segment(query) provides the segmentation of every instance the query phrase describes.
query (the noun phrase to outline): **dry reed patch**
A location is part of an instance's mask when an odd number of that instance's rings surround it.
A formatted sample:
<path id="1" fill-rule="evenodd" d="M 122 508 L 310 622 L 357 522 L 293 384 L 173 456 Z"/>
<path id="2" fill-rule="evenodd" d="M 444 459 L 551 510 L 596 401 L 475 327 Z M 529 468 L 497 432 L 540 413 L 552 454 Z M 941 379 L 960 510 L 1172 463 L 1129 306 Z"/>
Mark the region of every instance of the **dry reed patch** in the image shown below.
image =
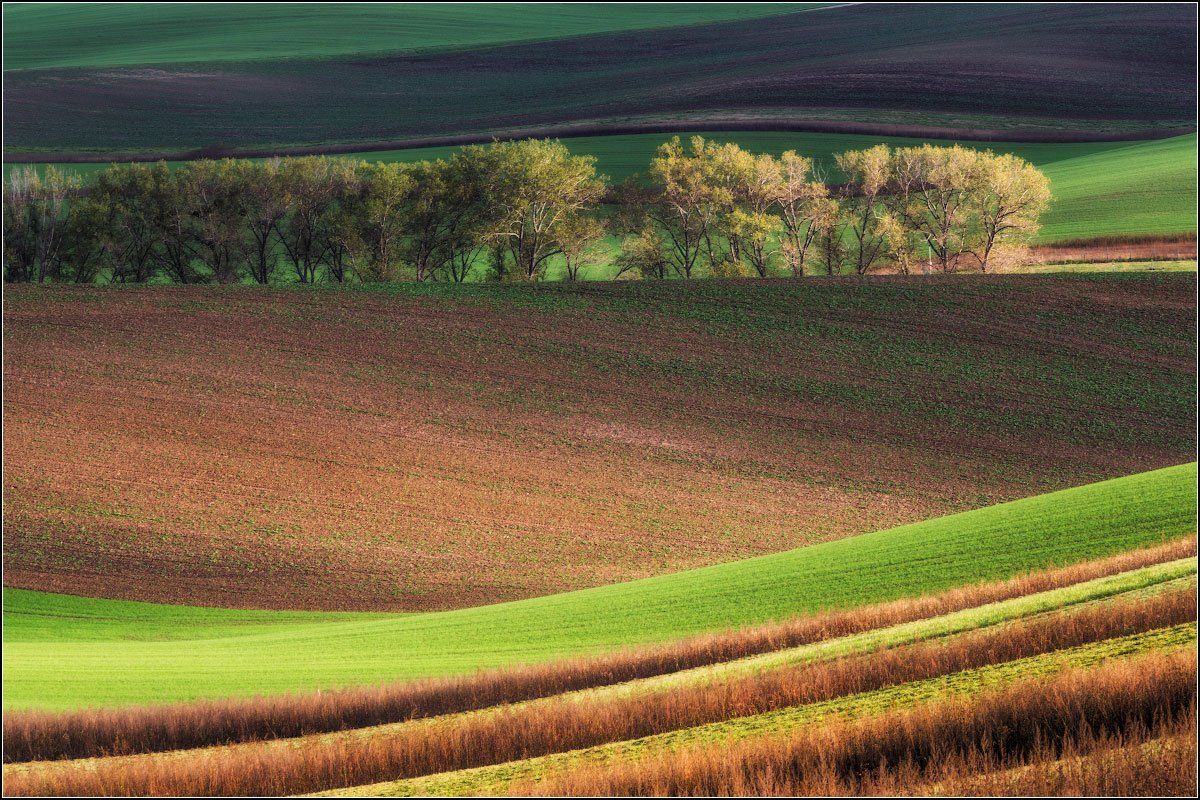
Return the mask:
<path id="1" fill-rule="evenodd" d="M 964 767 L 954 776 L 931 786 L 918 787 L 910 793 L 924 796 L 1087 796 L 1104 797 L 1147 796 L 1152 797 L 1195 796 L 1197 783 L 1196 763 L 1197 759 L 1196 719 L 1193 715 L 1159 725 L 1142 734 L 1136 731 L 1120 736 L 1100 736 L 1096 748 L 1088 749 L 1091 743 L 1066 741 L 1062 757 L 1054 760 L 1030 758 L 1028 765 L 994 771 Z"/>
<path id="2" fill-rule="evenodd" d="M 1032 261 L 1039 263 L 1056 263 L 1078 261 L 1147 260 L 1168 260 L 1195 259 L 1197 255 L 1197 242 L 1195 234 L 1174 236 L 1116 236 L 1100 237 L 1042 245 L 1032 248 L 1030 254 Z"/>
<path id="3" fill-rule="evenodd" d="M 835 722 L 783 738 L 766 738 L 742 745 L 715 744 L 603 768 L 585 768 L 539 783 L 514 787 L 514 794 L 533 793 L 549 796 L 665 796 L 764 795 L 805 796 L 835 794 L 888 793 L 917 787 L 930 776 L 958 775 L 971 766 L 1030 763 L 1117 741 L 1140 741 L 1159 732 L 1176 733 L 1194 724 L 1196 711 L 1196 653 L 1191 652 L 1166 655 L 1158 654 L 1083 670 L 1073 670 L 1047 682 L 1031 681 L 968 699 L 942 699 L 909 711 L 886 714 L 853 722 Z"/>

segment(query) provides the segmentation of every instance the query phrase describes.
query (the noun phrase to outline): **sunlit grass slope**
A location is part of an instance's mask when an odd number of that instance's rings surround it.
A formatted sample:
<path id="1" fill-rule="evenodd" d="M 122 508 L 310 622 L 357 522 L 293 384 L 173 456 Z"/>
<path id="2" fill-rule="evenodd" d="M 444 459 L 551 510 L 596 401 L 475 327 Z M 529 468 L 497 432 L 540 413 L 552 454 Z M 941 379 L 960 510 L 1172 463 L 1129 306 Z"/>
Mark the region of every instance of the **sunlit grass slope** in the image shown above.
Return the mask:
<path id="1" fill-rule="evenodd" d="M 8 707 L 70 708 L 288 691 L 448 673 L 655 641 L 831 607 L 848 607 L 941 590 L 955 585 L 1000 578 L 1049 564 L 1065 564 L 1195 532 L 1196 464 L 1192 463 L 1076 488 L 775 555 L 627 583 L 517 602 L 430 614 L 345 617 L 253 614 L 102 601 L 30 592 L 8 592 L 5 599 L 4 700 Z"/>
<path id="2" fill-rule="evenodd" d="M 832 3 L 527 4 L 515 14 L 511 4 L 444 4 L 436 3 L 312 4 L 288 3 L 243 5 L 203 3 L 180 4 L 102 3 L 79 6 L 22 2 L 5 7 L 5 69 L 105 67 L 373 55 L 421 50 L 458 49 L 592 34 L 750 19 L 828 5 Z"/>
<path id="3" fill-rule="evenodd" d="M 1132 143 L 1061 159 L 1042 165 L 1051 182 L 1055 199 L 1043 222 L 1042 239 L 1055 240 L 1130 233 L 1172 233 L 1196 230 L 1197 142 L 1195 134 L 1162 140 Z"/>

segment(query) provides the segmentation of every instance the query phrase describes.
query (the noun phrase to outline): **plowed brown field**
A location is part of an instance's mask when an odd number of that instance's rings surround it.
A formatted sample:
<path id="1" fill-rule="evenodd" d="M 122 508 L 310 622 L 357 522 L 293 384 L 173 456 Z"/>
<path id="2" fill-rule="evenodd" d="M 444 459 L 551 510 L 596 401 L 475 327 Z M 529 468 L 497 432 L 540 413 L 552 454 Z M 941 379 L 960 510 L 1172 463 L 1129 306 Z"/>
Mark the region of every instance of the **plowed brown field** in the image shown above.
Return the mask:
<path id="1" fill-rule="evenodd" d="M 5 566 L 8 585 L 134 599 L 260 607 L 436 609 L 526 597 L 772 552 L 1056 488 L 1190 460 L 1194 446 L 1195 275 L 1180 274 L 1078 278 L 1018 276 L 477 287 L 400 287 L 387 292 L 199 287 L 9 287 L 5 299 Z"/>

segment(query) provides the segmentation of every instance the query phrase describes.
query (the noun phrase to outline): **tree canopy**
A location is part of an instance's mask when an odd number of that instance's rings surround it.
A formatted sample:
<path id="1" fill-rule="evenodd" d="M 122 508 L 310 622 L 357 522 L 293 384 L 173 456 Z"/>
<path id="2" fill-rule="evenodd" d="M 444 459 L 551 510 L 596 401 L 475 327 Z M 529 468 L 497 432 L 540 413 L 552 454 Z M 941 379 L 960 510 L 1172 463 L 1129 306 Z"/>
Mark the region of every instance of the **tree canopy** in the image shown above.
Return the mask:
<path id="1" fill-rule="evenodd" d="M 776 157 L 695 136 L 685 143 L 675 136 L 661 145 L 642 176 L 613 189 L 589 156 L 576 156 L 560 141 L 530 139 L 464 147 L 446 159 L 411 163 L 372 163 L 318 156 L 264 160 L 196 160 L 173 171 L 164 163 L 113 165 L 87 184 L 52 167 L 40 174 L 31 168 L 16 168 L 4 187 L 5 280 L 15 281 L 231 283 L 383 281 L 540 281 L 553 273 L 575 281 L 596 265 L 611 263 L 618 277 L 675 278 L 864 273 L 879 270 L 990 268 L 998 257 L 1029 241 L 1050 201 L 1049 181 L 1039 170 L 1016 156 L 954 146 L 872 147 L 835 156 L 843 184 L 828 183 L 810 158 L 790 151 Z"/>

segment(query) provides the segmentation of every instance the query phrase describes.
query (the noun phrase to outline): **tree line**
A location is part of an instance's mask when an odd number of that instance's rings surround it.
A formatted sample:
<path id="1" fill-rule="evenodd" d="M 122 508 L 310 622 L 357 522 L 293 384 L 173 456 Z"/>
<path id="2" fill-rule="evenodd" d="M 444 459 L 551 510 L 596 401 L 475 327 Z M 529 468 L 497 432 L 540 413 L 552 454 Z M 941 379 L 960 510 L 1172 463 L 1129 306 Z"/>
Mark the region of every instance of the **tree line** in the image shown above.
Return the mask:
<path id="1" fill-rule="evenodd" d="M 254 160 L 192 160 L 171 171 L 164 162 L 120 164 L 99 171 L 89 183 L 55 168 L 16 167 L 4 185 L 4 275 L 9 282 L 220 283 L 434 281 L 535 281 L 545 279 L 554 264 L 568 281 L 580 279 L 588 267 L 611 263 L 616 277 L 669 278 L 865 273 L 885 267 L 899 271 L 983 269 L 1032 238 L 1051 197 L 1046 176 L 1019 157 L 954 146 L 874 147 L 835 155 L 843 183 L 830 183 L 810 158 L 789 151 L 776 158 L 697 136 L 685 144 L 677 136 L 659 147 L 646 172 L 614 187 L 596 171 L 595 157 L 574 155 L 559 141 L 534 139 L 467 146 L 445 159 L 390 164 L 320 156 Z"/>

